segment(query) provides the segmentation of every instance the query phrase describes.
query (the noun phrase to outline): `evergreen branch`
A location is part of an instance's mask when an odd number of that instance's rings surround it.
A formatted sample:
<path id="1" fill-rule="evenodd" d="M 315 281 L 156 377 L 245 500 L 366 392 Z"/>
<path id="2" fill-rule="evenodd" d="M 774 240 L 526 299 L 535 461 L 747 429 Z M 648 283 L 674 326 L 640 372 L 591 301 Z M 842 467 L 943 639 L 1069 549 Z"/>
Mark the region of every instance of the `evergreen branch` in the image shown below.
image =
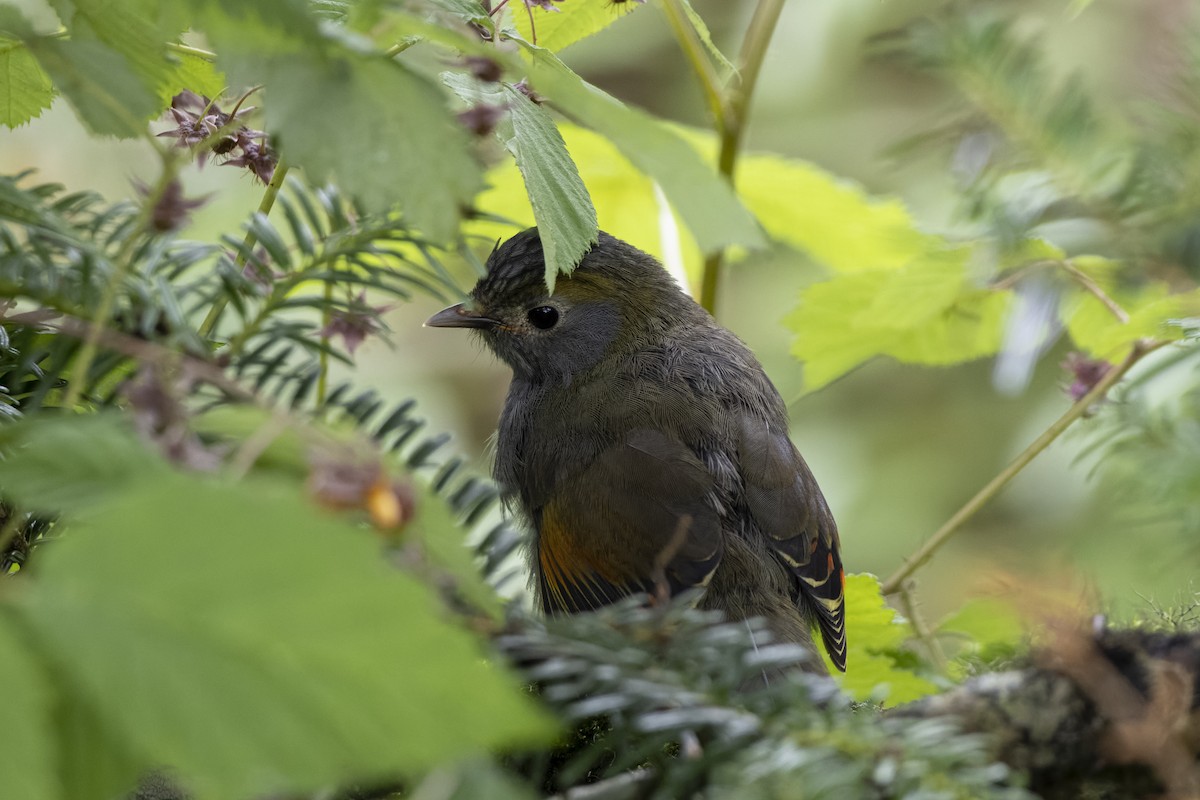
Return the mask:
<path id="1" fill-rule="evenodd" d="M 274 205 L 280 189 L 289 170 L 290 166 L 282 156 L 277 164 L 258 207 L 258 213 L 268 216 Z M 210 310 L 198 330 L 199 336 L 204 339 L 211 338 L 229 299 L 222 294 L 214 301 Z M 245 235 L 242 246 L 239 250 L 234 263 L 239 270 L 246 265 L 247 254 L 252 252 L 258 241 L 258 235 L 254 229 L 249 229 Z"/>
<path id="2" fill-rule="evenodd" d="M 113 267 L 106 283 L 81 350 L 75 362 L 62 406 L 70 411 L 80 399 L 102 335 L 112 316 L 121 287 L 132 265 L 133 249 L 140 237 L 148 228 L 156 207 L 177 175 L 177 162 L 161 149 L 162 169 L 158 180 L 144 201 L 131 231 L 125 236 L 117 253 L 112 261 Z"/>
<path id="3" fill-rule="evenodd" d="M 1095 403 L 1099 402 L 1118 381 L 1147 354 L 1165 345 L 1165 341 L 1144 340 L 1134 344 L 1126 358 L 1119 364 L 1113 366 L 1089 392 L 1075 403 L 1028 446 L 1007 466 L 981 489 L 932 535 L 890 576 L 883 582 L 882 589 L 885 594 L 893 594 L 901 589 L 905 581 L 922 566 L 984 506 L 1002 491 L 1004 487 L 1078 419 L 1086 415 Z"/>

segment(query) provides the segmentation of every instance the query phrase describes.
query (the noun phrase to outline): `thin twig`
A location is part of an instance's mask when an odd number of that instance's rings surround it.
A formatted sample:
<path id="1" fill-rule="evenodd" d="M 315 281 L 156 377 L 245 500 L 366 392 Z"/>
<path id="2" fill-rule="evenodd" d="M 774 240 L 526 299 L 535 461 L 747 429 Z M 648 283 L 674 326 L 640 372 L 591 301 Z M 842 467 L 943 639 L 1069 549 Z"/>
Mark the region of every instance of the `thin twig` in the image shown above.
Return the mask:
<path id="1" fill-rule="evenodd" d="M 1077 267 L 1068 259 L 1059 260 L 1055 259 L 1038 261 L 1025 265 L 989 285 L 996 290 L 1009 290 L 1034 271 L 1047 268 L 1060 268 L 1103 304 L 1121 324 L 1127 324 L 1130 320 L 1129 314 L 1089 276 Z"/>
<path id="2" fill-rule="evenodd" d="M 1038 455 L 1059 437 L 1071 424 L 1084 415 L 1144 356 L 1167 343 L 1163 341 L 1144 340 L 1134 344 L 1127 357 L 1119 364 L 1111 368 L 1089 392 L 1072 406 L 963 506 L 910 556 L 906 559 L 901 567 L 883 582 L 882 589 L 885 594 L 895 593 L 914 572 L 922 566 L 977 512 L 992 499 Z"/>
<path id="3" fill-rule="evenodd" d="M 1086 290 L 1097 298 L 1121 323 L 1126 324 L 1130 321 L 1129 314 L 1106 293 L 1092 278 L 1072 264 L 1070 260 L 1063 260 L 1058 264 Z"/>

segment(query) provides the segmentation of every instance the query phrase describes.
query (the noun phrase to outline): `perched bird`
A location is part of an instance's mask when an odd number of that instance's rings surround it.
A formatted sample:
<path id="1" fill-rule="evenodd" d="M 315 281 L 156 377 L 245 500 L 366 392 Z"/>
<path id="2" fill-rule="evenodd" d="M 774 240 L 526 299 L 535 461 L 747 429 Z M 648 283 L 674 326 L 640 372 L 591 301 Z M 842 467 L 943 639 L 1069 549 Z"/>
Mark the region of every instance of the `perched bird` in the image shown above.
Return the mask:
<path id="1" fill-rule="evenodd" d="M 512 368 L 513 378 L 500 419 L 494 478 L 532 526 L 531 565 L 540 605 L 547 613 L 589 611 L 639 591 L 655 596 L 705 586 L 700 607 L 724 610 L 730 618 L 764 617 L 777 640 L 812 646 L 812 626 L 817 627 L 834 665 L 845 669 L 844 582 L 836 525 L 814 477 L 789 438 L 784 402 L 750 350 L 682 291 L 654 258 L 603 232 L 570 277 L 559 276 L 552 295 L 544 284 L 545 255 L 536 227 L 517 234 L 493 252 L 470 300 L 435 314 L 426 325 L 477 329 L 488 347 Z"/>

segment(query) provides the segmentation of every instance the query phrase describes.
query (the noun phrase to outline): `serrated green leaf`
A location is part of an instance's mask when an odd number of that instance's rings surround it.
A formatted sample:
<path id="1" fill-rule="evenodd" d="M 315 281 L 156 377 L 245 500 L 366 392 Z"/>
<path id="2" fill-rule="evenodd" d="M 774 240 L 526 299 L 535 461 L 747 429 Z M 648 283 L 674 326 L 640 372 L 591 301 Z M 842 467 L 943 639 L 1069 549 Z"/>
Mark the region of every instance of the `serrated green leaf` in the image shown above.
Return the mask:
<path id="1" fill-rule="evenodd" d="M 918 327 L 949 308 L 962 293 L 967 279 L 965 265 L 970 253 L 965 249 L 947 249 L 930 253 L 905 267 L 889 272 L 871 302 L 854 316 L 853 323 L 864 328 L 874 327 L 906 330 Z"/>
<path id="2" fill-rule="evenodd" d="M 50 687 L 46 679 L 44 664 L 39 664 L 18 632 L 5 607 L 0 607 L 0 686 L 9 687 L 3 697 L 3 713 L 5 740 L 0 762 L 0 795 L 26 800 L 57 800 L 62 797 L 62 783 L 58 774 L 58 754 L 51 721 L 54 711 Z"/>
<path id="3" fill-rule="evenodd" d="M 200 800 L 308 790 L 370 776 L 403 774 L 489 747 L 516 745 L 544 739 L 550 728 L 502 669 L 483 660 L 473 639 L 441 618 L 428 589 L 385 564 L 374 541 L 353 527 L 315 513 L 304 499 L 281 485 L 250 481 L 236 487 L 169 474 L 137 485 L 44 555 L 39 579 L 22 606 L 30 633 L 92 708 L 104 738 L 127 743 L 142 768 L 170 766 Z"/>
<path id="4" fill-rule="evenodd" d="M 95 134 L 129 138 L 139 135 L 145 129 L 145 122 L 159 111 L 158 100 L 121 54 L 101 42 L 94 40 L 62 40 L 46 37 L 26 40 L 30 50 L 53 81 L 55 88 L 66 97 L 85 126 Z"/>
<path id="5" fill-rule="evenodd" d="M 538 7 L 530 9 L 528 14 L 523 2 L 515 2 L 510 10 L 512 23 L 524 39 L 554 52 L 560 51 L 574 43 L 601 31 L 622 17 L 640 7 L 639 3 L 627 2 L 623 10 L 610 0 L 572 0 L 560 6 L 556 6 L 552 11 Z"/>
<path id="6" fill-rule="evenodd" d="M 491 18 L 478 0 L 429 0 L 432 4 L 465 20 L 487 25 L 491 25 Z"/>
<path id="7" fill-rule="evenodd" d="M 633 167 L 607 139 L 593 132 L 569 123 L 559 123 L 558 129 L 592 199 L 600 228 L 661 259 L 663 254 L 658 225 L 659 210 L 651 181 Z M 522 176 L 512 161 L 495 167 L 486 174 L 486 189 L 475 199 L 475 206 L 486 213 L 513 220 L 523 227 L 536 224 Z M 512 227 L 483 220 L 468 222 L 468 230 L 485 238 L 506 237 L 513 233 Z"/>
<path id="8" fill-rule="evenodd" d="M 920 231 L 900 200 L 871 197 L 859 186 L 830 174 L 809 163 L 770 155 L 747 154 L 739 162 L 738 183 L 743 199 L 773 238 L 803 250 L 829 269 L 840 272 L 898 269 L 937 246 L 941 239 Z"/>
<path id="9" fill-rule="evenodd" d="M 1141 339 L 1179 339 L 1184 334 L 1181 328 L 1168 324 L 1173 320 L 1200 313 L 1200 290 L 1173 294 L 1166 282 L 1156 281 L 1134 291 L 1119 292 L 1107 287 L 1109 295 L 1128 313 L 1128 321 L 1119 320 L 1111 309 L 1095 295 L 1081 289 L 1073 292 L 1063 304 L 1062 314 L 1074 345 L 1095 357 L 1111 361 L 1119 360 L 1133 343 Z"/>
<path id="10" fill-rule="evenodd" d="M 933 252 L 901 269 L 846 273 L 804 289 L 799 306 L 785 322 L 797 336 L 792 347 L 793 354 L 805 363 L 805 384 L 810 390 L 819 388 L 876 355 L 887 355 L 905 363 L 935 365 L 959 363 L 996 353 L 1002 343 L 1004 319 L 1012 299 L 1010 293 L 975 287 L 967 279 L 968 250 L 961 248 Z"/>
<path id="11" fill-rule="evenodd" d="M 0 124 L 13 128 L 21 125 L 40 115 L 42 111 L 50 107 L 54 95 L 52 82 L 22 42 L 0 36 Z"/>
<path id="12" fill-rule="evenodd" d="M 546 259 L 545 278 L 547 285 L 552 292 L 557 274 L 569 274 L 588 250 L 597 242 L 597 216 L 589 195 L 562 138 L 548 113 L 512 87 L 506 87 L 509 112 L 507 132 L 501 130 L 501 137 L 515 158 L 533 209 Z"/>
<path id="13" fill-rule="evenodd" d="M 5 498 L 28 510 L 49 514 L 81 512 L 98 505 L 129 485 L 162 469 L 165 464 L 133 438 L 117 414 L 40 416 L 23 419 L 0 427 L 0 484 Z"/>
<path id="14" fill-rule="evenodd" d="M 713 41 L 707 25 L 701 16 L 697 13 L 689 0 L 680 0 L 686 16 L 704 45 L 716 63 L 728 74 L 732 74 L 735 70 L 734 65 L 717 47 Z"/>
<path id="15" fill-rule="evenodd" d="M 189 90 L 199 95 L 214 98 L 218 97 L 227 85 L 225 77 L 208 59 L 189 53 L 171 54 L 175 62 L 158 87 L 158 99 L 164 108 L 168 106 L 174 96 L 183 90 Z"/>
<path id="16" fill-rule="evenodd" d="M 167 59 L 165 42 L 176 37 L 180 31 L 163 31 L 158 26 L 155 5 L 139 0 L 49 0 L 75 41 L 98 41 L 122 56 L 127 64 L 141 79 L 147 89 L 157 89 L 171 72 L 173 64 Z"/>
<path id="17" fill-rule="evenodd" d="M 843 674 L 830 670 L 843 689 L 857 700 L 866 700 L 879 695 L 881 687 L 887 686 L 887 705 L 897 705 L 937 692 L 937 686 L 909 670 L 898 667 L 894 658 L 889 653 L 897 651 L 912 634 L 911 626 L 890 607 L 882 594 L 879 579 L 873 575 L 862 573 L 846 576 L 847 671 Z"/>
<path id="18" fill-rule="evenodd" d="M 532 60 L 529 78 L 534 88 L 570 116 L 608 138 L 630 162 L 659 185 L 676 213 L 688 227 L 702 251 L 710 252 L 735 244 L 758 248 L 765 243 L 757 223 L 729 186 L 678 134 L 642 112 L 630 108 L 581 79 L 548 50 L 523 43 Z"/>
<path id="19" fill-rule="evenodd" d="M 266 107 L 267 128 L 279 137 L 284 156 L 305 169 L 315 184 L 332 178 L 368 207 L 381 210 L 398 205 L 406 216 L 406 222 L 436 241 L 446 241 L 455 233 L 461 209 L 467 206 L 481 184 L 481 176 L 464 129 L 451 118 L 437 89 L 399 63 L 371 58 L 326 58 L 284 55 L 261 59 L 256 70 L 247 64 L 255 58 L 244 56 L 239 71 L 256 72 L 270 94 Z"/>

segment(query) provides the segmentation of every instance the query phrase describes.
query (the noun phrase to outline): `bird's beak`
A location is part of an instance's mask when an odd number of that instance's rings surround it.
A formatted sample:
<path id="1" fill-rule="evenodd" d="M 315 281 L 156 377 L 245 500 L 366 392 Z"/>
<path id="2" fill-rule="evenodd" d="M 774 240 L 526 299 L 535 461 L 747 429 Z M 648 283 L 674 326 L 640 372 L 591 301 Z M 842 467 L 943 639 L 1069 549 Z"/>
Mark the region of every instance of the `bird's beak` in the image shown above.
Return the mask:
<path id="1" fill-rule="evenodd" d="M 423 325 L 428 327 L 463 328 L 476 328 L 480 329 L 491 328 L 501 325 L 499 321 L 488 317 L 468 308 L 463 303 L 446 308 L 429 318 Z"/>

